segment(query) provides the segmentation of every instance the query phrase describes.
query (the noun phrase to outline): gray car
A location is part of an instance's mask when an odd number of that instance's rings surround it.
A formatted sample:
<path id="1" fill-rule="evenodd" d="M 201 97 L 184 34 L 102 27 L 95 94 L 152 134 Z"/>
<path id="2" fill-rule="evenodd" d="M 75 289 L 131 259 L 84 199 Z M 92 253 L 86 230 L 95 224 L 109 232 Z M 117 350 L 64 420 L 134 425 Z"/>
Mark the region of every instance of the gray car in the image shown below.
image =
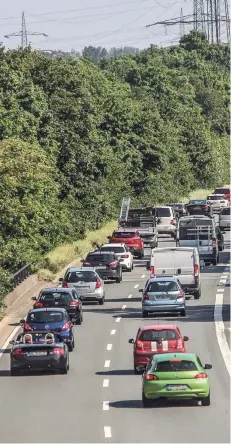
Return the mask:
<path id="1" fill-rule="evenodd" d="M 145 290 L 138 290 L 143 293 L 142 302 L 142 309 L 143 317 L 147 317 L 149 313 L 155 314 L 160 313 L 180 313 L 181 317 L 186 315 L 185 300 L 185 295 L 182 289 L 180 282 L 177 278 L 173 276 L 174 277 L 155 277 L 148 280 L 145 286 Z"/>
<path id="2" fill-rule="evenodd" d="M 219 216 L 219 225 L 220 229 L 224 231 L 225 230 L 230 230 L 231 222 L 231 215 L 230 211 L 231 207 L 229 206 L 230 207 L 223 208 Z"/>
<path id="3" fill-rule="evenodd" d="M 59 281 L 62 282 L 62 288 L 74 287 L 79 298 L 83 302 L 88 302 L 92 301 L 97 302 L 101 305 L 103 305 L 105 300 L 105 294 L 104 281 L 100 277 L 96 271 L 94 267 L 72 267 L 67 270 L 65 274 L 64 279 L 60 278 Z"/>

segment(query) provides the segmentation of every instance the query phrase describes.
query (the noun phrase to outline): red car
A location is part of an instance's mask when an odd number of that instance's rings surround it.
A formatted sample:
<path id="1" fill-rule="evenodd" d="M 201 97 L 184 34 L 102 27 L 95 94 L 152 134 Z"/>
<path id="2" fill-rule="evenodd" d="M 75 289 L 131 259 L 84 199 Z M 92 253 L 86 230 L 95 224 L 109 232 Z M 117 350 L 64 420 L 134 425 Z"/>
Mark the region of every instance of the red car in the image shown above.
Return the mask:
<path id="1" fill-rule="evenodd" d="M 139 257 L 137 258 L 142 259 L 144 256 L 144 244 L 142 239 L 140 238 L 139 233 L 137 230 L 128 229 L 124 228 L 118 228 L 120 229 L 114 231 L 111 237 L 108 237 L 109 241 L 109 243 L 125 243 L 125 244 L 129 249 L 133 255 Z"/>
<path id="2" fill-rule="evenodd" d="M 229 186 L 225 186 L 223 187 L 219 187 L 215 189 L 214 194 L 220 194 L 225 195 L 225 198 L 230 201 L 231 199 L 231 187 Z"/>
<path id="3" fill-rule="evenodd" d="M 135 340 L 131 338 L 128 342 L 134 345 L 133 358 L 134 356 L 134 372 L 135 374 L 139 373 L 137 369 L 138 366 L 142 365 L 146 366 L 149 361 L 150 357 L 155 354 L 168 353 L 175 353 L 173 352 L 181 353 L 181 352 L 185 354 L 186 350 L 184 342 L 190 339 L 186 336 L 182 337 L 181 333 L 178 327 L 174 325 L 149 325 L 139 329 Z"/>

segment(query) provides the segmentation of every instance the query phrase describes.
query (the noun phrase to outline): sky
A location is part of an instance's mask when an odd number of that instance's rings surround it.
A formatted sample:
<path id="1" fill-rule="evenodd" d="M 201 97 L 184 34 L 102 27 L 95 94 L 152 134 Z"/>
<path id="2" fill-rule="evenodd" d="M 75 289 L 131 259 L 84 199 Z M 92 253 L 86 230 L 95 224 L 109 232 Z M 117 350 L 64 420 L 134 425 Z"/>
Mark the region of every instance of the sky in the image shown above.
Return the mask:
<path id="1" fill-rule="evenodd" d="M 70 50 L 81 51 L 86 46 L 100 46 L 105 48 L 130 46 L 142 49 L 148 47 L 152 44 L 162 46 L 167 46 L 178 43 L 180 35 L 180 25 L 170 26 L 156 25 L 146 29 L 146 25 L 180 16 L 181 7 L 184 15 L 191 15 L 193 11 L 193 0 L 83 0 L 38 0 L 8 0 L 0 3 L 0 40 L 6 48 L 17 48 L 21 43 L 21 36 L 12 36 L 5 38 L 4 36 L 21 31 L 21 17 L 24 10 L 26 22 L 27 32 L 43 33 L 48 36 L 38 35 L 28 35 L 28 39 L 33 49 L 72 51 Z"/>

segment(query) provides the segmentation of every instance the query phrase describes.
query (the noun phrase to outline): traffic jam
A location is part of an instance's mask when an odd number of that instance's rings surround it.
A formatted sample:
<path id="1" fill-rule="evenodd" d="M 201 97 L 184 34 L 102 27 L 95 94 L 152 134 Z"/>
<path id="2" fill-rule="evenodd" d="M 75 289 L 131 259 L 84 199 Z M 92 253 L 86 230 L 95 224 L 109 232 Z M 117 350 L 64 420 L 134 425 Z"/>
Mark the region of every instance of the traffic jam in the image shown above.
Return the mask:
<path id="1" fill-rule="evenodd" d="M 108 243 L 97 246 L 96 250 L 90 252 L 81 261 L 81 265 L 68 268 L 64 276 L 59 278 L 59 286 L 43 288 L 37 296 L 32 298 L 32 307 L 24 319 L 20 319 L 21 331 L 10 343 L 10 368 L 11 376 L 19 376 L 25 373 L 30 375 L 34 372 L 52 372 L 67 375 L 71 365 L 69 356 L 77 346 L 78 330 L 84 328 L 84 321 L 88 314 L 84 309 L 85 305 L 97 304 L 103 306 L 107 299 L 106 285 L 108 282 L 120 284 L 126 276 L 133 272 L 136 261 L 144 261 L 146 251 L 150 252 L 150 258 L 144 264 L 148 279 L 138 291 L 140 298 L 141 319 L 146 318 L 147 323 L 134 332 L 134 337 L 125 339 L 131 346 L 133 360 L 130 365 L 134 373 L 141 375 L 140 398 L 144 408 L 152 406 L 156 400 L 189 399 L 200 401 L 202 406 L 209 406 L 211 402 L 209 370 L 213 367 L 210 363 L 202 364 L 196 350 L 192 353 L 187 352 L 187 344 L 191 337 L 183 335 L 177 321 L 177 317 L 184 318 L 187 326 L 187 297 L 197 300 L 203 297 L 201 282 L 201 270 L 210 265 L 216 266 L 219 262 L 219 253 L 224 250 L 224 235 L 226 230 L 230 231 L 230 186 L 216 188 L 206 199 L 194 199 L 186 203 L 169 203 L 164 206 L 141 208 L 131 208 L 131 198 L 123 198 L 117 229 L 108 238 Z M 172 238 L 173 246 L 159 247 L 160 238 L 165 237 Z M 171 321 L 161 323 L 161 315 L 171 315 Z M 153 315 L 158 317 L 158 324 L 152 324 Z"/>

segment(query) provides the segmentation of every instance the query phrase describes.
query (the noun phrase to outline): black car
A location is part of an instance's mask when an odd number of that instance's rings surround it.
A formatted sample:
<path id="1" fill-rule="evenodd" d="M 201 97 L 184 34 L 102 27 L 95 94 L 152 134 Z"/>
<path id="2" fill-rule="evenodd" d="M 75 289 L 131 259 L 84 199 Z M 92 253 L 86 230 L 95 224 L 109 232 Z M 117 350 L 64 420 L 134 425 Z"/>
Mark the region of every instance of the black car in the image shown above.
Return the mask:
<path id="1" fill-rule="evenodd" d="M 183 203 L 171 203 L 166 206 L 168 206 L 172 207 L 175 213 L 179 218 L 187 215 L 187 209 L 185 204 Z"/>
<path id="2" fill-rule="evenodd" d="M 213 214 L 212 209 L 207 200 L 202 200 L 196 199 L 198 200 L 190 200 L 186 207 L 188 207 L 187 208 L 188 215 L 201 215 L 208 216 L 212 217 Z"/>
<path id="3" fill-rule="evenodd" d="M 222 232 L 220 228 L 218 227 L 216 227 L 216 234 L 218 245 L 218 249 L 219 251 L 223 251 L 224 249 L 224 237 Z"/>
<path id="4" fill-rule="evenodd" d="M 94 267 L 96 271 L 102 279 L 107 280 L 115 280 L 119 284 L 122 280 L 122 266 L 120 262 L 116 256 L 114 252 L 102 252 L 98 251 L 98 252 L 89 253 L 85 259 L 81 261 L 83 266 L 90 267 Z"/>
<path id="5" fill-rule="evenodd" d="M 66 310 L 71 321 L 76 324 L 81 325 L 83 318 L 82 304 L 74 288 L 45 288 L 40 291 L 39 297 L 32 297 L 32 300 L 36 301 L 33 307 L 34 309 L 39 308 L 46 308 L 50 307 L 63 308 Z"/>
<path id="6" fill-rule="evenodd" d="M 9 341 L 13 346 L 10 353 L 10 365 L 11 375 L 14 376 L 19 375 L 21 371 L 32 370 L 41 370 L 45 371 L 50 370 L 55 370 L 63 374 L 67 374 L 69 367 L 69 356 L 67 344 L 61 341 L 59 336 L 56 332 L 38 331 L 34 332 L 22 333 L 18 336 L 16 341 Z"/>

